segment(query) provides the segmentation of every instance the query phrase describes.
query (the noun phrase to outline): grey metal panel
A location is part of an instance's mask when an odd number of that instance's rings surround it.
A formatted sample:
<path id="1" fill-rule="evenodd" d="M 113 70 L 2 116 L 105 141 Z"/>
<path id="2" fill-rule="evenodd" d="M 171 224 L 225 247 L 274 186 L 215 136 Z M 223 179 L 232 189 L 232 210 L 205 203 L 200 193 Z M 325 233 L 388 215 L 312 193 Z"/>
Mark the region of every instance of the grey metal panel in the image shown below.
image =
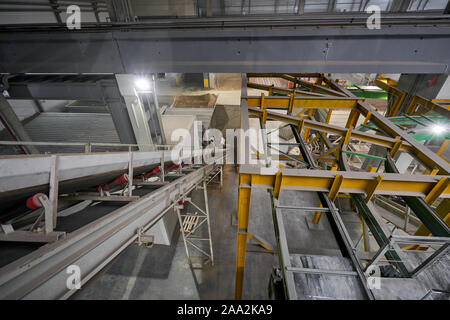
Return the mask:
<path id="1" fill-rule="evenodd" d="M 2 61 L 2 66 L 0 66 L 0 72 L 7 72 L 6 69 L 15 70 L 14 73 L 31 72 L 76 73 L 100 73 L 104 72 L 117 73 L 123 73 L 124 69 L 112 33 L 88 33 L 84 34 L 74 33 L 62 33 L 58 34 L 46 33 L 25 33 L 21 34 L 2 34 L 0 42 L 0 61 Z"/>
<path id="2" fill-rule="evenodd" d="M 433 263 L 427 268 L 417 275 L 417 281 L 421 282 L 427 289 L 438 289 L 446 291 L 450 291 L 450 254 L 447 254 Z M 419 266 L 426 258 L 435 251 L 428 252 L 428 251 L 424 253 L 422 252 L 412 252 L 404 253 L 404 256 L 409 259 L 414 266 L 415 267 Z"/>
<path id="3" fill-rule="evenodd" d="M 61 100 L 102 100 L 103 98 L 102 91 L 100 85 L 93 83 L 44 83 L 14 84 L 13 82 L 7 90 L 12 99 L 38 99 Z"/>
<path id="4" fill-rule="evenodd" d="M 88 142 L 111 143 L 121 143 L 112 119 L 111 114 L 74 113 L 43 113 L 25 125 L 25 127 L 33 141 L 66 142 Z M 77 147 L 43 146 L 39 146 L 40 153 L 48 152 L 52 153 L 63 152 L 84 152 L 83 148 Z M 113 151 L 127 151 L 122 148 L 114 148 L 110 147 L 106 150 Z M 92 151 L 97 151 L 100 149 L 95 149 Z"/>
<path id="5" fill-rule="evenodd" d="M 80 113 L 50 113 L 42 113 L 24 124 L 24 126 L 30 137 L 31 141 L 54 142 L 76 142 L 121 143 L 110 114 Z M 36 146 L 40 153 L 48 152 L 53 153 L 80 152 L 84 152 L 84 147 L 74 146 Z M 20 152 L 16 147 L 0 146 L 0 154 L 16 154 Z M 92 151 L 126 151 L 124 148 L 110 147 L 95 147 Z M 9 141 L 12 139 L 7 131 L 3 130 L 0 134 L 0 140 Z"/>
<path id="6" fill-rule="evenodd" d="M 328 299 L 354 299 L 361 300 L 365 299 L 364 291 L 357 277 L 353 276 L 318 274 L 294 273 L 295 286 L 299 299 L 315 300 Z M 349 271 L 353 271 L 351 260 L 343 257 L 327 256 L 318 256 L 294 254 L 289 256 L 291 257 L 291 262 L 293 267 L 329 270 Z"/>
<path id="7" fill-rule="evenodd" d="M 450 29 L 449 25 L 431 26 L 390 26 L 382 24 L 382 30 L 370 30 L 364 27 L 331 27 L 242 28 L 219 30 L 215 29 L 151 30 L 104 31 L 62 32 L 0 32 L 0 72 L 38 72 L 139 73 L 143 70 L 159 72 L 292 72 L 292 68 L 306 72 L 336 72 L 445 73 L 450 62 L 450 57 L 447 53 L 450 49 Z"/>

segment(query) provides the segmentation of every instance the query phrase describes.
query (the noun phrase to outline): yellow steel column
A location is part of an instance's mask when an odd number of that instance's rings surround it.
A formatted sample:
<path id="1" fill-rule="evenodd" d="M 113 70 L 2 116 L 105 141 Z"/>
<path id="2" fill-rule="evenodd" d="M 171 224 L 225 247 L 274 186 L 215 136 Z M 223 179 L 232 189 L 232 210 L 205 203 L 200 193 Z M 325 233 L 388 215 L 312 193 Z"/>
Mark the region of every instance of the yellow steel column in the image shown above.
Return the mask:
<path id="1" fill-rule="evenodd" d="M 323 213 L 322 211 L 316 211 L 314 216 L 313 219 L 313 223 L 318 224 L 320 221 L 321 217 Z M 338 170 L 338 166 L 333 166 L 331 169 L 331 171 L 336 171 Z M 319 205 L 318 203 L 319 208 L 323 208 L 322 202 L 319 199 Z"/>
<path id="2" fill-rule="evenodd" d="M 446 139 L 448 140 L 445 140 L 439 149 L 436 154 L 440 156 L 445 159 L 442 155 L 446 150 L 449 144 L 450 144 L 450 140 Z"/>
<path id="3" fill-rule="evenodd" d="M 304 139 L 306 141 L 308 141 L 309 136 L 310 132 L 310 129 L 309 128 L 305 128 Z M 316 109 L 310 109 L 310 112 L 309 110 L 308 116 L 313 117 L 315 113 Z"/>
<path id="4" fill-rule="evenodd" d="M 329 124 L 330 122 L 333 110 L 334 109 L 329 109 L 327 115 L 327 117 L 325 123 Z"/>
<path id="5" fill-rule="evenodd" d="M 249 220 L 251 193 L 251 175 L 245 174 L 239 174 L 238 208 L 238 226 L 237 249 L 236 269 L 235 290 L 235 299 L 239 300 L 242 299 L 243 286 L 245 262 L 247 240 L 248 232 L 247 234 Z"/>
<path id="6" fill-rule="evenodd" d="M 322 215 L 322 211 L 316 211 L 314 216 L 313 219 L 313 223 L 318 224 Z M 319 200 L 319 208 L 323 208 L 323 206 L 321 202 Z"/>
<path id="7" fill-rule="evenodd" d="M 367 250 L 368 248 L 368 241 L 366 231 L 366 225 L 363 217 L 361 217 L 361 221 L 363 234 L 363 239 L 364 251 L 369 251 Z"/>
<path id="8" fill-rule="evenodd" d="M 352 109 L 350 113 L 345 127 L 348 128 L 352 127 L 356 127 L 356 125 L 360 115 L 359 111 L 356 109 Z"/>
<path id="9" fill-rule="evenodd" d="M 336 198 L 338 194 L 340 189 L 343 182 L 343 177 L 341 174 L 337 174 L 334 180 L 333 181 L 328 195 L 331 201 L 334 201 Z"/>

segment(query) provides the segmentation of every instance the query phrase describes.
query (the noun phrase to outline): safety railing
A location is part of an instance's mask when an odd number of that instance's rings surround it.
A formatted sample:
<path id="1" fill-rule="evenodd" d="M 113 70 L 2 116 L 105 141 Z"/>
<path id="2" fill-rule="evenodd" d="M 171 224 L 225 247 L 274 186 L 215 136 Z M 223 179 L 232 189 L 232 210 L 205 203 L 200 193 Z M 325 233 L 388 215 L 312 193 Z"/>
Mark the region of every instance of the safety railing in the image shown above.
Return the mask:
<path id="1" fill-rule="evenodd" d="M 389 250 L 395 250 L 395 245 L 403 245 L 407 244 L 412 245 L 418 245 L 416 244 L 427 246 L 434 249 L 434 252 L 411 271 L 409 271 L 409 277 L 415 277 L 440 259 L 447 253 L 450 248 L 450 237 L 439 237 L 417 236 L 403 236 L 391 235 L 388 242 L 378 250 L 372 259 L 366 266 L 364 272 L 368 271 L 372 266 L 376 265 Z M 412 251 L 404 250 L 403 251 L 406 255 Z"/>
<path id="2" fill-rule="evenodd" d="M 149 147 L 152 151 L 159 150 L 171 150 L 176 144 L 155 145 L 157 144 L 129 144 L 107 143 L 85 142 L 45 142 L 23 141 L 0 141 L 0 145 L 19 146 L 48 146 L 71 147 L 80 147 L 84 148 L 84 152 L 87 153 L 92 152 L 93 147 L 106 147 L 125 148 L 129 151 L 132 151 L 132 148 Z"/>

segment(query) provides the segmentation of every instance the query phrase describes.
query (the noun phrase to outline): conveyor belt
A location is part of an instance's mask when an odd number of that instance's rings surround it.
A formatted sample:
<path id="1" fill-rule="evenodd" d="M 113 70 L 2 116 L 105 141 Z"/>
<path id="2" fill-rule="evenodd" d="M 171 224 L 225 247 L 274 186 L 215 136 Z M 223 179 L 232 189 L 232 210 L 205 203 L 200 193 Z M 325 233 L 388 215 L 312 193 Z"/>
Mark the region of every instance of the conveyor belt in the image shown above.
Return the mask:
<path id="1" fill-rule="evenodd" d="M 0 299 L 19 299 L 23 298 L 56 299 L 69 297 L 75 291 L 67 289 L 66 282 L 68 275 L 65 270 L 71 265 L 78 265 L 81 269 L 81 280 L 83 285 L 139 236 L 137 230 L 146 231 L 159 221 L 170 209 L 191 192 L 198 184 L 207 179 L 217 168 L 218 156 L 213 163 L 183 169 L 182 174 L 165 175 L 165 184 L 153 186 L 138 186 L 133 191 L 133 196 L 139 196 L 139 199 L 131 202 L 103 202 L 88 206 L 70 215 L 58 217 L 56 231 L 66 231 L 65 238 L 44 245 L 23 243 L 0 242 L 0 256 L 7 257 L 0 259 Z M 69 190 L 76 190 L 80 186 L 84 188 L 107 182 L 111 176 L 124 172 L 128 166 L 128 153 L 105 154 L 61 155 L 62 184 L 65 183 Z M 16 199 L 24 199 L 30 188 L 43 188 L 42 180 L 49 178 L 45 174 L 45 166 L 37 166 L 28 170 L 20 166 L 23 175 L 32 179 L 26 181 L 6 170 L 7 166 L 1 168 L 0 188 L 7 193 L 0 193 L 4 200 L 11 191 L 21 196 Z M 161 163 L 161 152 L 134 152 L 133 162 L 136 166 L 133 175 L 147 172 Z M 18 157 L 13 159 L 40 159 L 43 164 L 48 156 Z M 73 179 L 74 172 L 82 173 L 82 177 Z M 108 165 L 99 163 L 99 159 L 106 160 Z M 9 163 L 9 159 L 0 158 L 3 163 Z M 87 165 L 80 171 L 80 162 Z M 77 157 L 82 161 L 74 162 L 72 157 Z M 11 185 L 4 185 L 6 180 L 14 183 Z M 77 166 L 68 168 L 69 163 Z M 89 174 L 97 170 L 97 174 Z M 168 153 L 166 159 L 170 158 Z M 74 183 L 75 180 L 81 184 Z"/>

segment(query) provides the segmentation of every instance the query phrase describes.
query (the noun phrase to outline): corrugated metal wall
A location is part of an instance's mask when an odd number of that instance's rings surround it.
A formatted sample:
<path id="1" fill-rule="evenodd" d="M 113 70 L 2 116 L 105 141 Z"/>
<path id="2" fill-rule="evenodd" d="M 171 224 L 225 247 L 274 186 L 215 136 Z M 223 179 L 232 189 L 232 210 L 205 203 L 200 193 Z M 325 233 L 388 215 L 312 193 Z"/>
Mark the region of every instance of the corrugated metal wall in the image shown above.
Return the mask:
<path id="1" fill-rule="evenodd" d="M 24 125 L 30 137 L 33 141 L 58 142 L 86 142 L 109 143 L 120 143 L 119 138 L 110 114 L 76 113 L 50 113 L 41 114 Z M 37 146 L 38 150 L 43 153 L 46 152 L 54 153 L 63 152 L 84 152 L 84 147 L 66 147 L 44 146 Z M 0 145 L 0 154 L 14 154 L 19 152 L 13 148 L 7 148 Z M 110 147 L 95 147 L 92 151 L 112 151 L 125 150 Z M 9 134 L 5 130 L 0 133 L 0 140 L 12 140 Z"/>

